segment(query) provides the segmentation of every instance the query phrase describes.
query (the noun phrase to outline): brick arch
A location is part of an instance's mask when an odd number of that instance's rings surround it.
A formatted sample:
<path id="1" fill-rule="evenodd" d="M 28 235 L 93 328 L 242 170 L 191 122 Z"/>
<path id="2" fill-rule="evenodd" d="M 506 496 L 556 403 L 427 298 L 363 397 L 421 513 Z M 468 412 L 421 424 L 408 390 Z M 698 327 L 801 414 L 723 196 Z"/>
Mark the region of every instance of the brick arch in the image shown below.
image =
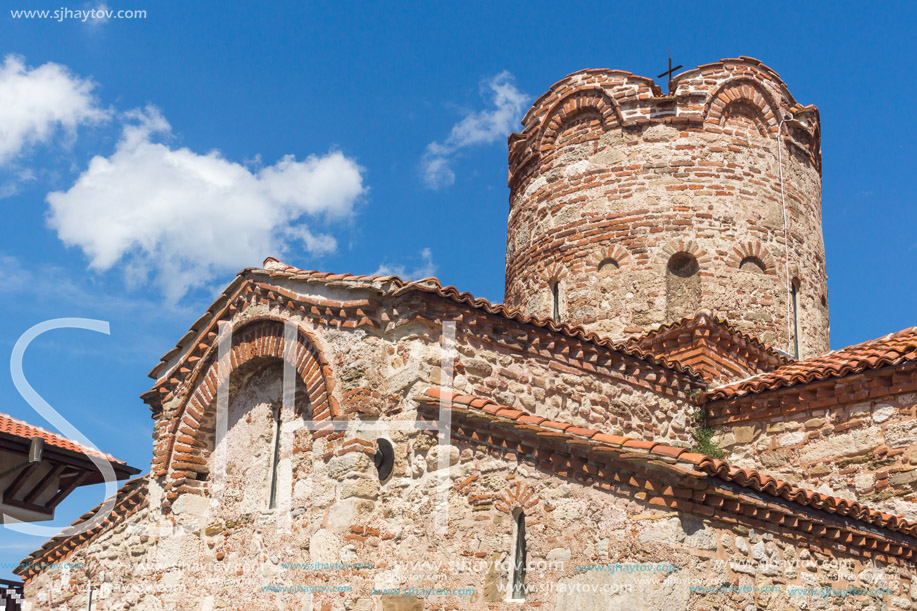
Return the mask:
<path id="1" fill-rule="evenodd" d="M 200 473 L 208 472 L 207 458 L 203 454 L 207 443 L 201 428 L 215 408 L 218 387 L 234 373 L 257 361 L 272 360 L 282 362 L 288 358 L 293 362 L 308 396 L 312 421 L 332 420 L 341 416 L 340 406 L 332 395 L 333 381 L 331 367 L 316 348 L 316 342 L 302 329 L 298 329 L 293 347 L 286 346 L 284 320 L 273 317 L 260 317 L 245 322 L 233 329 L 231 349 L 220 364 L 216 359 L 218 343 L 214 344 L 203 358 L 210 361 L 203 370 L 198 382 L 186 395 L 182 403 L 171 416 L 164 439 L 158 441 L 156 453 L 160 466 L 156 474 L 168 476 L 164 488 L 167 495 L 167 506 L 180 492 L 202 493 L 202 489 L 186 485 Z"/>
<path id="2" fill-rule="evenodd" d="M 723 126 L 732 112 L 739 112 L 751 116 L 762 135 L 766 135 L 769 131 L 776 134 L 778 123 L 777 117 L 779 106 L 759 84 L 749 79 L 736 79 L 723 84 L 710 98 L 705 108 L 704 122 Z"/>
<path id="3" fill-rule="evenodd" d="M 773 275 L 777 273 L 775 261 L 761 242 L 757 241 L 749 241 L 736 245 L 729 254 L 728 264 L 735 269 L 739 269 L 743 261 L 749 258 L 757 259 L 764 267 L 764 274 Z"/>
<path id="4" fill-rule="evenodd" d="M 595 250 L 587 259 L 587 269 L 591 272 L 597 272 L 601 264 L 606 261 L 613 260 L 621 268 L 628 264 L 631 260 L 632 256 L 628 250 L 619 244 L 613 244 L 607 248 Z"/>
<path id="5" fill-rule="evenodd" d="M 554 262 L 547 266 L 542 273 L 542 277 L 546 284 L 550 286 L 555 283 L 563 280 L 569 275 L 567 270 L 561 263 Z"/>
<path id="6" fill-rule="evenodd" d="M 619 108 L 613 99 L 600 89 L 582 89 L 569 94 L 556 103 L 546 115 L 537 149 L 543 156 L 553 151 L 556 139 L 565 124 L 588 112 L 594 112 L 601 116 L 603 127 L 607 129 L 621 124 L 621 117 Z"/>
<path id="7" fill-rule="evenodd" d="M 520 509 L 528 513 L 536 507 L 540 501 L 538 494 L 535 488 L 526 483 L 521 482 L 517 482 L 506 487 L 501 494 L 495 495 L 494 506 L 497 510 L 511 514 Z"/>
<path id="8" fill-rule="evenodd" d="M 667 267 L 669 260 L 675 255 L 683 252 L 694 256 L 703 273 L 704 266 L 710 263 L 711 259 L 710 255 L 699 246 L 695 241 L 691 240 L 676 239 L 671 241 L 665 245 L 661 251 L 662 259 L 660 263 L 664 270 Z"/>

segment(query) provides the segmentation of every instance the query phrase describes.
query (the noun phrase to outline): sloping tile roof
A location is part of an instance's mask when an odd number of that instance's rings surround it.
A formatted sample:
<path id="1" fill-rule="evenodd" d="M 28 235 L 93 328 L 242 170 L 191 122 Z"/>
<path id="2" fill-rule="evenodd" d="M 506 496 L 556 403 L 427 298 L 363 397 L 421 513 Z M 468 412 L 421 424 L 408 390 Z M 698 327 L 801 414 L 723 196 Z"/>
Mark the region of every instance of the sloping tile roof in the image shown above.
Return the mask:
<path id="1" fill-rule="evenodd" d="M 115 463 L 126 465 L 126 463 L 110 455 L 94 449 L 57 434 L 48 431 L 39 427 L 34 426 L 5 414 L 0 413 L 0 434 L 21 438 L 28 441 L 31 437 L 39 437 L 49 446 L 103 459 Z"/>
<path id="2" fill-rule="evenodd" d="M 60 535 L 52 538 L 40 548 L 21 561 L 19 566 L 12 572 L 22 577 L 27 581 L 41 573 L 44 566 L 60 562 L 79 546 L 95 537 L 107 528 L 147 506 L 147 482 L 149 474 L 128 481 L 114 494 L 115 502 L 111 513 L 105 521 L 87 532 L 74 535 Z M 85 522 L 93 517 L 103 505 L 104 501 L 71 523 L 73 527 Z"/>
<path id="3" fill-rule="evenodd" d="M 705 395 L 711 401 L 764 392 L 834 378 L 838 378 L 870 370 L 917 360 L 917 327 L 913 327 L 873 340 L 854 345 L 810 359 L 786 364 L 773 371 L 755 376 L 708 391 Z"/>
<path id="4" fill-rule="evenodd" d="M 191 326 L 191 330 L 178 343 L 175 348 L 165 354 L 158 365 L 150 371 L 149 377 L 159 379 L 175 367 L 169 367 L 169 361 L 181 352 L 215 316 L 220 302 L 237 292 L 247 277 L 254 273 L 263 274 L 273 277 L 347 288 L 361 288 L 372 289 L 387 296 L 397 296 L 413 291 L 436 295 L 460 304 L 521 323 L 546 329 L 588 342 L 657 365 L 671 369 L 700 381 L 702 377 L 690 368 L 668 358 L 655 355 L 623 341 L 609 339 L 587 331 L 583 327 L 556 322 L 552 319 L 532 316 L 501 304 L 493 304 L 483 298 L 476 298 L 468 292 L 461 292 L 452 286 L 443 286 L 438 279 L 431 277 L 415 281 L 406 281 L 397 276 L 384 276 L 340 274 L 299 269 L 269 257 L 264 264 L 264 269 L 248 268 L 240 272 L 235 280 L 211 306 L 206 313 Z"/>
<path id="5" fill-rule="evenodd" d="M 710 310 L 702 309 L 695 314 L 661 326 L 642 335 L 626 339 L 625 343 L 657 356 L 671 359 L 700 372 L 708 380 L 732 375 L 732 379 L 773 370 L 783 365 L 793 362 L 792 358 L 739 329 L 724 319 L 716 317 Z"/>
<path id="6" fill-rule="evenodd" d="M 749 469 L 741 469 L 726 462 L 680 448 L 660 443 L 607 434 L 595 430 L 566 423 L 553 421 L 495 403 L 487 399 L 461 394 L 438 388 L 427 388 L 424 393 L 431 403 L 450 398 L 453 411 L 470 413 L 512 425 L 521 430 L 564 435 L 569 443 L 587 441 L 593 446 L 627 450 L 629 455 L 642 455 L 648 460 L 659 458 L 674 459 L 689 471 L 697 472 L 759 492 L 763 492 L 805 506 L 826 511 L 917 537 L 917 524 L 901 517 L 881 512 L 856 502 L 802 488 L 795 485 Z"/>

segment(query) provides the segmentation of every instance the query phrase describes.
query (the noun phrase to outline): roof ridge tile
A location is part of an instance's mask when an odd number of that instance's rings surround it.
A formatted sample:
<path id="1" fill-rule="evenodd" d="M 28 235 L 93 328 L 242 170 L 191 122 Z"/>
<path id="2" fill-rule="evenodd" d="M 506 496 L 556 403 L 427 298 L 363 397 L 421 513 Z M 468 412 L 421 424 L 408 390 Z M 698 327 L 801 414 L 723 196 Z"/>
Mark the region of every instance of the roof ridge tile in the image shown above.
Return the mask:
<path id="1" fill-rule="evenodd" d="M 803 361 L 794 361 L 771 371 L 719 386 L 704 393 L 704 398 L 709 401 L 715 401 L 775 390 L 832 378 L 839 378 L 887 366 L 897 365 L 917 360 L 917 327 L 910 327 L 900 331 L 822 354 Z"/>

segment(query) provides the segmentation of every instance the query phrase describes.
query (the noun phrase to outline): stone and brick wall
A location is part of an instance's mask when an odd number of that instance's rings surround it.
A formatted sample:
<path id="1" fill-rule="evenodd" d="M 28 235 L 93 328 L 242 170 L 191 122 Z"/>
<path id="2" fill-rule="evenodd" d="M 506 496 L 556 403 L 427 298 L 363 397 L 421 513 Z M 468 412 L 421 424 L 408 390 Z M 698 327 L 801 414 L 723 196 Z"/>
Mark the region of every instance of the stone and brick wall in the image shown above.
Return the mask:
<path id="1" fill-rule="evenodd" d="M 228 367 L 212 379 L 217 333 L 188 343 L 158 394 L 156 455 L 144 502 L 88 540 L 63 541 L 53 559 L 72 568 L 51 568 L 32 576 L 25 591 L 34 611 L 86 608 L 91 588 L 94 609 L 184 610 L 236 608 L 353 611 L 416 609 L 519 609 L 519 602 L 507 602 L 517 511 L 525 511 L 528 562 L 526 607 L 552 609 L 640 608 L 673 610 L 702 608 L 867 609 L 874 597 L 801 594 L 794 588 L 882 587 L 885 609 L 907 609 L 911 603 L 911 567 L 899 557 L 912 543 L 907 535 L 752 493 L 729 481 L 712 482 L 708 476 L 676 460 L 677 447 L 648 458 L 649 441 L 628 449 L 590 451 L 583 426 L 686 444 L 698 381 L 686 373 L 604 344 L 472 308 L 436 294 L 408 291 L 393 295 L 353 287 L 345 297 L 322 284 L 258 287 L 260 272 L 251 273 L 252 289 L 227 304 L 225 321 L 239 331 L 222 362 Z M 445 384 L 443 320 L 455 322 L 454 388 L 577 425 L 562 434 L 556 429 L 480 419 L 457 411 L 450 445 L 440 446 L 432 433 L 412 427 L 433 417 L 425 388 Z M 227 435 L 222 445 L 215 442 L 215 381 L 229 373 Z M 394 447 L 393 475 L 381 482 L 373 460 L 379 437 Z M 584 568 L 617 564 L 678 566 L 678 571 L 617 572 Z M 311 430 L 302 423 L 319 415 L 330 421 L 351 420 L 348 430 Z M 446 531 L 437 531 L 438 486 L 446 483 L 449 519 Z M 393 588 L 452 588 L 454 592 L 421 598 L 390 594 Z M 296 378 L 293 405 L 283 406 L 285 355 Z M 352 306 L 364 315 L 353 325 L 334 324 L 334 317 Z M 277 485 L 275 508 L 271 508 L 270 489 Z M 339 566 L 317 570 L 306 562 Z"/>
<path id="2" fill-rule="evenodd" d="M 312 420 L 400 418 L 427 386 L 443 384 L 443 326 L 439 320 L 455 322 L 455 347 L 452 383 L 456 389 L 548 417 L 585 425 L 596 424 L 613 433 L 690 445 L 695 407 L 691 399 L 701 387 L 701 380 L 673 368 L 606 345 L 477 310 L 429 293 L 411 292 L 396 297 L 375 295 L 370 291 L 352 290 L 347 301 L 342 301 L 334 289 L 320 285 L 261 288 L 256 282 L 253 289 L 234 303 L 232 345 L 224 358 L 224 369 L 213 366 L 219 349 L 217 333 L 190 347 L 176 369 L 185 379 L 174 378 L 174 388 L 156 411 L 156 437 L 152 466 L 155 477 L 167 475 L 166 491 L 169 502 L 187 488 L 199 491 L 209 469 L 199 452 L 212 445 L 213 418 L 204 416 L 216 396 L 220 378 L 230 371 L 240 373 L 268 360 L 278 362 L 290 350 L 285 343 L 285 320 L 297 328 L 294 346 L 296 370 L 304 386 L 296 403 L 309 405 Z M 359 303 L 364 317 L 347 326 L 329 321 L 325 311 L 297 303 L 324 303 L 329 311 L 341 311 L 349 303 Z"/>
<path id="3" fill-rule="evenodd" d="M 711 423 L 718 431 L 717 440 L 730 452 L 729 460 L 737 466 L 754 469 L 850 500 L 856 500 L 893 514 L 917 520 L 917 365 L 910 363 L 795 388 L 709 404 Z"/>
<path id="4" fill-rule="evenodd" d="M 473 439 L 459 426 L 452 446 L 439 446 L 428 431 L 391 432 L 396 461 L 391 478 L 380 484 L 371 457 L 372 435 L 348 432 L 320 437 L 302 429 L 292 432 L 290 504 L 281 510 L 269 511 L 263 501 L 270 479 L 265 463 L 247 445 L 229 453 L 227 492 L 244 483 L 237 496 L 257 500 L 251 504 L 228 498 L 216 508 L 185 492 L 174 504 L 168 518 L 158 509 L 164 493 L 154 480 L 148 487 L 149 509 L 136 513 L 71 552 L 65 560 L 76 568 L 47 570 L 30 581 L 25 591 L 33 611 L 88 608 L 88 588 L 93 587 L 93 609 L 146 611 L 216 609 L 362 611 L 473 609 L 506 610 L 521 608 L 508 600 L 516 511 L 525 511 L 527 564 L 525 608 L 589 611 L 616 608 L 676 611 L 695 609 L 873 609 L 877 601 L 889 611 L 908 610 L 917 596 L 910 567 L 874 561 L 855 550 L 834 551 L 808 536 L 790 536 L 788 529 L 756 527 L 761 515 L 745 510 L 748 519 L 728 520 L 669 509 L 665 499 L 676 480 L 666 468 L 628 461 L 607 467 L 615 474 L 604 479 L 600 460 L 593 480 L 582 479 L 574 473 L 541 468 L 534 458 L 491 444 L 486 434 Z M 252 407 L 252 417 L 236 420 L 238 438 L 271 437 L 264 407 L 280 399 L 277 373 L 258 374 L 234 399 L 234 411 Z M 449 521 L 445 534 L 436 532 L 437 484 L 444 479 L 448 484 Z M 821 590 L 827 586 L 839 591 L 852 587 L 888 590 L 880 596 L 800 594 L 799 589 Z M 371 593 L 396 589 L 450 588 L 467 592 L 422 597 Z M 308 594 L 278 588 L 326 587 L 330 590 Z M 645 567 L 635 572 L 610 569 L 616 565 Z M 445 452 L 448 472 L 441 470 L 440 452 Z"/>
<path id="5" fill-rule="evenodd" d="M 506 266 L 506 304 L 540 316 L 553 315 L 552 285 L 559 284 L 560 318 L 606 336 L 618 337 L 645 332 L 659 324 L 674 321 L 705 307 L 766 342 L 785 350 L 791 347 L 786 274 L 797 281 L 801 357 L 828 351 L 828 312 L 825 260 L 821 224 L 820 128 L 817 109 L 798 105 L 776 73 L 755 60 L 744 58 L 705 65 L 678 76 L 674 96 L 662 96 L 650 79 L 612 70 L 587 70 L 565 77 L 535 102 L 523 120 L 524 130 L 510 137 L 510 203 Z M 787 113 L 797 117 L 780 128 L 789 236 L 789 258 L 787 262 L 778 162 L 778 125 Z"/>

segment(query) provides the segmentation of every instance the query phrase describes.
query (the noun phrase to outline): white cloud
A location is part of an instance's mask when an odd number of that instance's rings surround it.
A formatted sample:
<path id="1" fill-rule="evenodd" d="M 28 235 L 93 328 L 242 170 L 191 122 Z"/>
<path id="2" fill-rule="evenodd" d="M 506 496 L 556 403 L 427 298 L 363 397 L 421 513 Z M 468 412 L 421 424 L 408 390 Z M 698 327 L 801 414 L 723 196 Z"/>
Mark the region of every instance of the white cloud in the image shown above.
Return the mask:
<path id="1" fill-rule="evenodd" d="M 92 92 L 94 85 L 91 81 L 72 75 L 66 67 L 53 63 L 47 63 L 36 68 L 26 67 L 23 58 L 8 54 L 0 68 L 0 166 L 7 164 L 31 146 L 48 142 L 60 129 L 73 136 L 77 127 L 82 124 L 98 122 L 107 118 L 108 113 L 98 107 Z"/>
<path id="2" fill-rule="evenodd" d="M 394 275 L 406 280 L 416 280 L 425 278 L 435 276 L 438 267 L 433 263 L 432 253 L 430 248 L 424 248 L 420 253 L 420 261 L 418 265 L 409 270 L 402 264 L 392 264 L 384 263 L 380 265 L 373 275 L 385 276 Z"/>
<path id="3" fill-rule="evenodd" d="M 94 28 L 97 28 L 109 22 L 109 15 L 112 11 L 106 2 L 101 2 L 90 9 L 90 18 L 86 20 L 89 25 Z"/>
<path id="4" fill-rule="evenodd" d="M 219 274 L 258 264 L 269 254 L 282 255 L 296 244 L 315 255 L 327 254 L 337 248 L 333 236 L 312 231 L 303 217 L 315 222 L 346 220 L 354 215 L 354 206 L 365 192 L 362 168 L 338 151 L 298 161 L 290 154 L 271 166 L 250 168 L 224 158 L 217 150 L 202 155 L 185 148 L 174 149 L 154 137 L 169 138 L 172 128 L 155 107 L 127 113 L 121 139 L 111 157 L 96 156 L 68 191 L 49 193 L 49 223 L 66 245 L 79 247 L 89 259 L 91 268 L 104 272 L 123 260 L 129 280 L 139 284 L 152 274 L 170 302 L 178 301 L 188 290 L 208 284 Z"/>
<path id="5" fill-rule="evenodd" d="M 482 95 L 488 98 L 493 107 L 468 114 L 461 121 L 454 125 L 447 139 L 443 142 L 430 142 L 421 161 L 422 171 L 425 184 L 431 188 L 436 189 L 454 184 L 455 176 L 451 166 L 453 160 L 460 150 L 472 146 L 491 143 L 499 139 L 505 139 L 518 123 L 528 102 L 529 97 L 515 87 L 513 76 L 506 70 L 482 83 Z"/>

